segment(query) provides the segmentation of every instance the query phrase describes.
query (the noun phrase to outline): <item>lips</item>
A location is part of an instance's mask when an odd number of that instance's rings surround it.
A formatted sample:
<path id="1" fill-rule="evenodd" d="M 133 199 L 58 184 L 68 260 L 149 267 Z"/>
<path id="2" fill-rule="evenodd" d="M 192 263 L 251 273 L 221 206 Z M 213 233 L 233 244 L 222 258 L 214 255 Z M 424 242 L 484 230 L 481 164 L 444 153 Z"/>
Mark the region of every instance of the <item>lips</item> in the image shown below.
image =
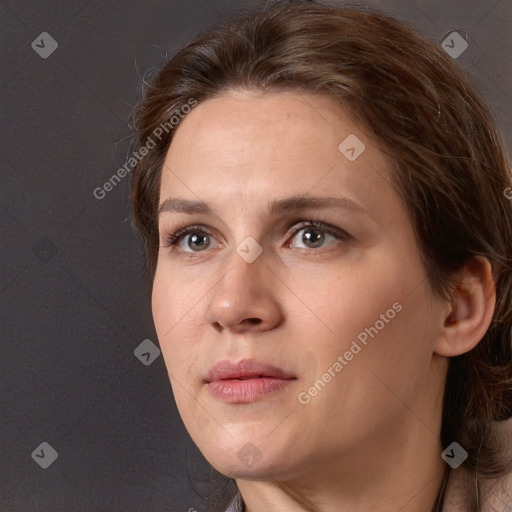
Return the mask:
<path id="1" fill-rule="evenodd" d="M 296 377 L 280 368 L 270 364 L 251 359 L 244 359 L 237 363 L 233 363 L 228 360 L 222 360 L 215 364 L 210 370 L 205 382 L 210 382 L 222 380 L 232 380 L 236 379 L 243 380 L 261 378 L 273 378 L 285 380 L 292 380 Z"/>
<path id="2" fill-rule="evenodd" d="M 225 360 L 219 362 L 212 367 L 205 381 L 209 391 L 215 398 L 228 403 L 239 404 L 253 402 L 267 396 L 284 390 L 291 385 L 292 381 L 296 380 L 295 376 L 276 366 L 250 359 L 246 359 L 235 363 Z"/>

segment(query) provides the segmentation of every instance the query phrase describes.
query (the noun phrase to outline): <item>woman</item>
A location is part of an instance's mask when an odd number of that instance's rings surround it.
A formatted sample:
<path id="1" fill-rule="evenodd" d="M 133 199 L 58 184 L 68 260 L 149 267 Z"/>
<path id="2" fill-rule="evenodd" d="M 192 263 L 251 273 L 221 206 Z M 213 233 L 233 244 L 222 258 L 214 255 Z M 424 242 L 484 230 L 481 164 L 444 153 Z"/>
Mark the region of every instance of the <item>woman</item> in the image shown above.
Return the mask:
<path id="1" fill-rule="evenodd" d="M 140 148 L 148 147 L 133 173 L 132 198 L 135 223 L 144 238 L 153 285 L 152 302 L 154 321 L 178 408 L 192 439 L 215 470 L 235 480 L 238 491 L 229 510 L 264 511 L 435 511 L 512 510 L 509 451 L 512 377 L 511 337 L 512 323 L 512 202 L 506 197 L 512 183 L 506 157 L 492 118 L 474 86 L 441 47 L 434 46 L 404 22 L 364 9 L 320 5 L 310 2 L 270 2 L 266 6 L 244 12 L 207 30 L 174 56 L 153 80 L 133 116 Z"/>

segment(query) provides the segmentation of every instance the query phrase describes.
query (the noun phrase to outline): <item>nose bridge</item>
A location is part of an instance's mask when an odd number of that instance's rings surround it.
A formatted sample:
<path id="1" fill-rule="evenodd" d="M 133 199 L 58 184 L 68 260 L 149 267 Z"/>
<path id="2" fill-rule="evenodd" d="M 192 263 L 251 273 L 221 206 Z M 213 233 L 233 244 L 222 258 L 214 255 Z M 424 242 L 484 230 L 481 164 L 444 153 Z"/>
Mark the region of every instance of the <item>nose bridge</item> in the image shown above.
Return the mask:
<path id="1" fill-rule="evenodd" d="M 246 291 L 249 295 L 254 295 L 255 287 L 264 284 L 264 274 L 267 263 L 263 248 L 255 238 L 248 236 L 236 245 L 229 256 L 227 263 L 228 272 L 225 278 L 225 283 L 228 287 L 235 286 L 237 294 L 241 298 Z"/>
<path id="2" fill-rule="evenodd" d="M 214 290 L 208 306 L 207 320 L 214 325 L 235 330 L 248 328 L 249 324 L 253 328 L 268 328 L 275 323 L 279 313 L 279 309 L 275 295 L 275 288 L 269 285 L 269 277 L 265 273 L 270 272 L 263 248 L 253 237 L 246 237 L 233 250 L 226 261 L 224 276 L 218 283 Z"/>

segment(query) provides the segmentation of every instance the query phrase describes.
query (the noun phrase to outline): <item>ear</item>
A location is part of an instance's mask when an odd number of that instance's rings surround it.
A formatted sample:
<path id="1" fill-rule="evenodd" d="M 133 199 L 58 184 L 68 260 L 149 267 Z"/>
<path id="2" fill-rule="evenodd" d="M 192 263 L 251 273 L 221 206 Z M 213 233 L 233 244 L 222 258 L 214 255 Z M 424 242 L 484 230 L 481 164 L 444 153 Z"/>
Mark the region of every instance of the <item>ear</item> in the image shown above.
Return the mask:
<path id="1" fill-rule="evenodd" d="M 491 322 L 494 311 L 496 299 L 496 290 L 491 265 L 488 259 L 480 256 L 476 256 L 466 263 L 457 273 L 456 288 L 452 294 L 451 301 L 447 306 L 443 328 L 435 345 L 435 352 L 440 355 L 448 357 L 456 356 L 467 352 L 474 348 L 484 336 Z"/>

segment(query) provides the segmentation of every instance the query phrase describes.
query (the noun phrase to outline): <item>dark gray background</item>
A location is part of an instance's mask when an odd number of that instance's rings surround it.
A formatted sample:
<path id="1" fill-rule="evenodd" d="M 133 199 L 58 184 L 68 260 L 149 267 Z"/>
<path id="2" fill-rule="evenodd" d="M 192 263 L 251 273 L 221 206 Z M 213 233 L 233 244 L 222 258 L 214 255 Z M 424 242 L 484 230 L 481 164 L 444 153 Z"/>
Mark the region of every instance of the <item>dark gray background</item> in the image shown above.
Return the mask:
<path id="1" fill-rule="evenodd" d="M 4 0 L 0 1 L 1 55 L 0 163 L 2 172 L 1 225 L 2 266 L 0 301 L 2 315 L 0 508 L 2 512 L 51 511 L 188 511 L 192 506 L 200 512 L 205 508 L 189 482 L 187 471 L 199 479 L 208 477 L 208 468 L 186 432 L 177 412 L 162 356 L 146 367 L 134 355 L 135 348 L 146 338 L 158 344 L 152 323 L 148 285 L 144 278 L 141 246 L 131 227 L 128 177 L 102 200 L 93 197 L 93 189 L 103 184 L 125 161 L 128 148 L 127 116 L 140 95 L 142 75 L 162 62 L 197 31 L 238 8 L 259 2 L 238 0 L 24 1 Z M 511 0 L 443 0 L 427 1 L 397 0 L 371 3 L 414 23 L 438 44 L 452 30 L 466 31 L 471 46 L 457 61 L 474 78 L 491 107 L 509 150 L 512 146 L 511 41 Z M 30 46 L 41 32 L 47 32 L 59 43 L 56 51 L 44 60 Z M 56 450 L 59 458 L 47 469 L 42 469 L 30 455 L 44 441 Z"/>

